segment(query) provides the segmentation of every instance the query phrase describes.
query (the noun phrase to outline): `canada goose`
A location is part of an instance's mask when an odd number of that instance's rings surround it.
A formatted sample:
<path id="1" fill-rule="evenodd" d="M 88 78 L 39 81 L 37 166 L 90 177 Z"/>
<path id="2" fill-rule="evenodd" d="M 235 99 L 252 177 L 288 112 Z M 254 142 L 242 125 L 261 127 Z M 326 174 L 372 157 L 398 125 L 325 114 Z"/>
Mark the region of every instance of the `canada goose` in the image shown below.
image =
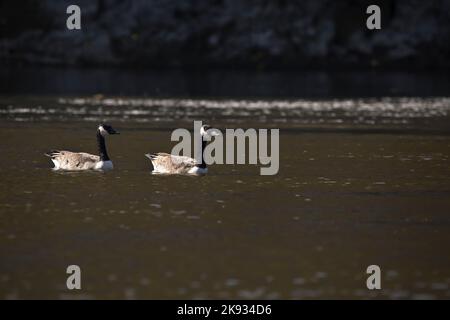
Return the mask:
<path id="1" fill-rule="evenodd" d="M 208 170 L 203 158 L 203 152 L 207 142 L 203 138 L 208 135 L 214 136 L 218 134 L 213 131 L 210 133 L 206 132 L 211 128 L 207 125 L 203 125 L 200 130 L 200 133 L 202 137 L 202 143 L 201 149 L 202 155 L 202 163 L 197 164 L 195 159 L 190 157 L 173 155 L 165 153 L 145 154 L 151 161 L 153 166 L 153 173 L 174 174 L 188 174 L 199 175 L 206 174 Z"/>
<path id="2" fill-rule="evenodd" d="M 102 124 L 98 126 L 97 135 L 97 141 L 99 153 L 99 156 L 81 152 L 74 152 L 53 150 L 44 154 L 49 157 L 50 157 L 55 166 L 53 170 L 68 170 L 72 171 L 87 170 L 109 170 L 113 169 L 113 164 L 108 155 L 105 142 L 105 136 L 109 134 L 120 134 L 109 125 Z"/>

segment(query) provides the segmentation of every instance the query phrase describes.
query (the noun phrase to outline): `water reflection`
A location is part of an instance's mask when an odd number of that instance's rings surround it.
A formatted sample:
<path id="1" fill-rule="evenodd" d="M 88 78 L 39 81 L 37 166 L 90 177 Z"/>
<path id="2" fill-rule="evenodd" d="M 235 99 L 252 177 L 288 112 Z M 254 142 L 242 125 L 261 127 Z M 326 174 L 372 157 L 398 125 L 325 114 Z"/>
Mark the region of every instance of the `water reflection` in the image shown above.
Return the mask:
<path id="1" fill-rule="evenodd" d="M 0 69 L 0 94 L 79 95 L 89 95 L 100 94 L 120 96 L 185 97 L 210 97 L 219 98 L 257 97 L 265 99 L 284 97 L 299 98 L 334 98 L 395 96 L 393 97 L 412 96 L 430 97 L 435 96 L 447 96 L 450 80 L 446 71 L 429 73 L 423 72 L 400 72 L 336 71 L 332 72 L 297 70 L 255 72 L 242 70 L 194 70 L 184 71 L 174 69 L 170 70 L 112 69 L 95 69 L 33 67 L 21 68 L 2 65 Z"/>
<path id="2" fill-rule="evenodd" d="M 252 74 L 185 74 L 177 72 L 142 72 L 52 70 L 43 77 L 31 69 L 13 71 L 0 67 L 1 92 L 0 103 L 0 129 L 2 156 L 0 160 L 0 297 L 8 299 L 31 298 L 92 299 L 180 298 L 269 299 L 356 298 L 429 299 L 450 297 L 450 259 L 442 245 L 450 241 L 450 190 L 449 81 L 447 75 L 371 74 Z M 280 173 L 272 177 L 260 177 L 256 166 L 211 166 L 207 177 L 193 177 L 152 175 L 144 152 L 171 149 L 170 131 L 178 127 L 192 128 L 192 120 L 204 120 L 218 127 L 281 127 Z M 116 169 L 110 172 L 52 172 L 50 161 L 42 155 L 51 147 L 96 153 L 93 131 L 100 120 L 113 122 L 123 134 L 107 145 Z M 65 287 L 65 268 L 75 262 L 83 269 L 83 293 L 68 293 Z M 384 275 L 382 291 L 367 291 L 365 267 L 374 263 L 381 265 Z"/>
<path id="3" fill-rule="evenodd" d="M 1 119 L 2 152 L 10 156 L 0 158 L 1 189 L 0 196 L 0 251 L 2 255 L 0 266 L 0 297 L 9 299 L 46 297 L 70 299 L 89 298 L 242 298 L 246 299 L 365 298 L 449 298 L 450 258 L 442 252 L 442 244 L 449 242 L 450 168 L 447 163 L 450 155 L 450 137 L 438 134 L 363 134 L 292 131 L 281 131 L 280 173 L 272 177 L 260 177 L 258 168 L 251 166 L 211 166 L 207 177 L 164 176 L 152 175 L 144 152 L 170 149 L 170 130 L 153 128 L 134 122 L 121 122 L 122 139 L 111 141 L 109 148 L 116 169 L 107 173 L 95 172 L 62 173 L 50 171 L 51 163 L 42 154 L 51 145 L 96 152 L 92 140 L 92 125 L 86 122 L 68 121 L 56 124 L 44 121 L 20 123 Z M 65 267 L 75 262 L 83 268 L 83 293 L 67 293 L 65 289 Z M 365 288 L 365 268 L 372 263 L 380 264 L 384 274 L 383 291 L 373 293 Z"/>

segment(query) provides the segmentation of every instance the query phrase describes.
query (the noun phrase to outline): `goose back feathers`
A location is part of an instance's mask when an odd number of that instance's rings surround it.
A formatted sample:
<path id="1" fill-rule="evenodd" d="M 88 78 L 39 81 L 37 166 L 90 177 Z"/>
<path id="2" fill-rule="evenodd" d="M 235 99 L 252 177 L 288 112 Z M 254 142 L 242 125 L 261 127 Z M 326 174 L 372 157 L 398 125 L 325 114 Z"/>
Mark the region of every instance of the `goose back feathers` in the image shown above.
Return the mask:
<path id="1" fill-rule="evenodd" d="M 185 156 L 178 156 L 165 153 L 158 153 L 154 154 L 146 154 L 145 156 L 151 160 L 154 169 L 153 170 L 154 173 L 171 174 L 203 174 L 207 173 L 207 167 L 199 168 L 196 164 L 195 159 Z"/>
<path id="2" fill-rule="evenodd" d="M 152 163 L 153 167 L 153 173 L 172 174 L 189 174 L 200 175 L 205 174 L 209 171 L 203 158 L 201 159 L 201 163 L 196 163 L 195 159 L 190 157 L 184 156 L 173 155 L 166 153 L 156 153 L 154 154 L 145 154 L 145 156 L 149 158 Z M 202 155 L 207 143 L 203 138 L 208 135 L 218 135 L 215 133 L 207 133 L 211 126 L 203 125 L 200 130 L 200 133 L 202 137 L 202 143 L 201 147 Z"/>
<path id="3" fill-rule="evenodd" d="M 111 134 L 119 134 L 111 126 L 102 124 L 98 127 L 97 134 L 97 143 L 99 151 L 99 155 L 95 155 L 82 152 L 77 152 L 53 150 L 44 154 L 49 157 L 54 164 L 54 170 L 68 170 L 72 171 L 89 170 L 109 170 L 113 169 L 113 165 L 108 155 L 106 147 L 105 136 Z"/>

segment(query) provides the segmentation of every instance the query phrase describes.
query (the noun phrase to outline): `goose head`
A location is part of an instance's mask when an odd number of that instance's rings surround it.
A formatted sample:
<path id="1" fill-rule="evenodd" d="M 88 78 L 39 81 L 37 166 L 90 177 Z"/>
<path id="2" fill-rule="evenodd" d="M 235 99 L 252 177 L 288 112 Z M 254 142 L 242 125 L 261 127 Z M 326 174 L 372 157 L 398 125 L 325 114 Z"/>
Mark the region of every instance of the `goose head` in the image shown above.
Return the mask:
<path id="1" fill-rule="evenodd" d="M 103 136 L 115 134 L 121 134 L 115 130 L 111 125 L 105 124 L 100 124 L 98 128 L 99 133 Z"/>
<path id="2" fill-rule="evenodd" d="M 202 126 L 200 130 L 200 133 L 202 137 L 209 137 L 216 136 L 220 135 L 220 131 L 218 129 L 210 128 L 212 127 L 206 124 Z"/>

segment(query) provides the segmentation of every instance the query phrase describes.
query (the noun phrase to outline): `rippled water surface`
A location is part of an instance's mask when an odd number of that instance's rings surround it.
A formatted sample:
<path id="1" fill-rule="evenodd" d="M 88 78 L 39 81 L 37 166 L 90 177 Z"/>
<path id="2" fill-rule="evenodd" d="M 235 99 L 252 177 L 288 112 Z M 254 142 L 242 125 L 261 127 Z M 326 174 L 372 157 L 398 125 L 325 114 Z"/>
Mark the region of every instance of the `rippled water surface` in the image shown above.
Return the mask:
<path id="1" fill-rule="evenodd" d="M 0 298 L 288 298 L 450 298 L 450 259 L 447 248 L 450 241 L 450 155 L 449 98 L 411 98 L 283 100 L 183 99 L 119 98 L 106 96 L 60 97 L 5 96 L 0 99 L 0 192 Z M 149 162 L 144 153 L 171 150 L 170 131 L 181 126 L 192 130 L 192 120 L 201 120 L 219 128 L 256 127 L 280 128 L 280 172 L 274 176 L 259 176 L 259 166 L 239 165 L 214 165 L 205 177 L 151 175 Z M 123 134 L 107 139 L 109 152 L 116 168 L 110 172 L 59 173 L 51 171 L 52 164 L 42 153 L 52 148 L 96 153 L 95 130 L 99 121 L 108 121 Z M 75 263 L 82 268 L 82 290 L 74 293 L 67 290 L 65 268 Z M 383 290 L 370 292 L 366 287 L 366 267 L 372 264 L 381 265 Z"/>

